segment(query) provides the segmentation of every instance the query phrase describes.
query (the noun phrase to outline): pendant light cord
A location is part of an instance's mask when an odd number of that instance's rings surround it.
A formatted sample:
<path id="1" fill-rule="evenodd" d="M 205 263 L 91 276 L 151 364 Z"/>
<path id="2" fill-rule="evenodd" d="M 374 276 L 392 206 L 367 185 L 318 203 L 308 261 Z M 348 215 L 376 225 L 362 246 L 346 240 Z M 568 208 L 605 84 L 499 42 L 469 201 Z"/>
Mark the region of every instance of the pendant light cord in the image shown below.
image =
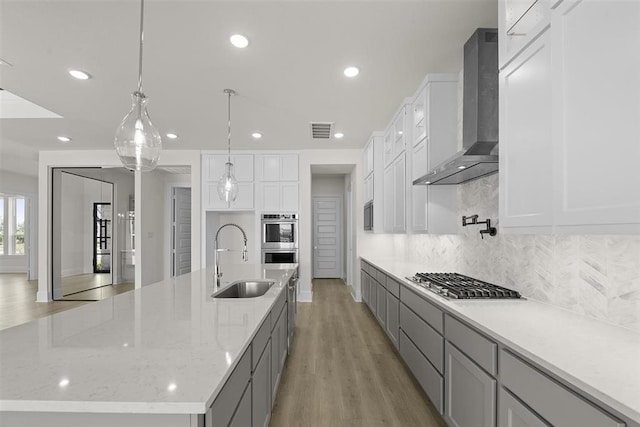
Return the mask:
<path id="1" fill-rule="evenodd" d="M 144 14 L 144 0 L 141 0 L 140 25 L 140 35 L 139 58 L 139 72 L 138 87 L 138 91 L 141 95 L 142 91 L 142 81 L 143 59 L 143 26 L 144 18 L 143 20 Z"/>
<path id="2" fill-rule="evenodd" d="M 231 135 L 231 96 L 236 94 L 235 90 L 229 89 L 225 89 L 224 92 L 228 94 L 228 163 L 231 163 L 230 158 Z"/>

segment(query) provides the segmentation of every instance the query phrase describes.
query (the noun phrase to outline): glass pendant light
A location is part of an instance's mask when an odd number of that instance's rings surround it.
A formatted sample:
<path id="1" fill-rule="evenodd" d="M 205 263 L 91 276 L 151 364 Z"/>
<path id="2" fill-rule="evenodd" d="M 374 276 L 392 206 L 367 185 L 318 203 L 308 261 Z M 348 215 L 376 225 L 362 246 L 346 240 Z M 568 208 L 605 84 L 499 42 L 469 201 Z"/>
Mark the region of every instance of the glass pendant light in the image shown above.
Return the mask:
<path id="1" fill-rule="evenodd" d="M 144 0 L 141 0 L 140 29 L 139 67 L 138 90 L 132 93 L 132 106 L 130 111 L 123 119 L 116 132 L 114 145 L 122 163 L 128 170 L 151 171 L 156 167 L 162 146 L 161 136 L 156 127 L 152 124 L 147 111 L 148 99 L 142 91 L 143 34 Z"/>
<path id="2" fill-rule="evenodd" d="M 237 93 L 231 89 L 225 89 L 224 91 L 228 96 L 228 159 L 225 165 L 225 170 L 218 183 L 217 189 L 220 199 L 228 203 L 236 199 L 238 191 L 238 184 L 234 174 L 234 166 L 230 158 L 231 134 L 231 96 Z"/>

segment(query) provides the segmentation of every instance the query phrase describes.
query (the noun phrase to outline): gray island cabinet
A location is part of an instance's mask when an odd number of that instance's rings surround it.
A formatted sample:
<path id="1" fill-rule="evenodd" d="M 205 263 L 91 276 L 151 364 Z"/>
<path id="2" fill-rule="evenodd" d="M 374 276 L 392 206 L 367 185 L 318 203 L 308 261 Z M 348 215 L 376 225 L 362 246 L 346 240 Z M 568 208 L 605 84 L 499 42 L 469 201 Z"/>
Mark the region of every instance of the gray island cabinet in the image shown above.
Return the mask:
<path id="1" fill-rule="evenodd" d="M 634 390 L 639 388 L 636 363 L 632 362 L 640 353 L 640 339 L 632 332 L 529 300 L 499 301 L 453 301 L 436 296 L 404 279 L 422 267 L 392 260 L 373 260 L 363 258 L 361 262 L 361 282 L 363 299 L 378 321 L 425 393 L 450 427 L 640 427 L 640 401 Z M 381 311 L 373 296 L 381 297 L 380 288 L 389 290 L 389 283 L 399 287 L 399 313 L 392 310 Z M 608 340 L 626 348 L 628 354 L 608 353 L 605 357 L 597 346 L 607 347 Z M 627 366 L 611 366 L 606 357 L 627 357 Z M 589 384 L 595 381 L 590 375 L 601 382 L 607 393 Z M 610 375 L 600 375 L 599 369 L 609 370 Z M 569 373 L 562 369 L 575 369 Z M 554 327 L 553 332 L 544 328 Z"/>
<path id="2" fill-rule="evenodd" d="M 91 426 L 96 427 L 128 426 L 136 427 L 266 427 L 269 423 L 273 404 L 288 351 L 287 285 L 297 270 L 297 264 L 244 265 L 226 266 L 225 273 L 229 280 L 250 279 L 268 279 L 276 282 L 262 297 L 241 299 L 212 298 L 212 270 L 202 270 L 0 332 L 0 348 L 2 359 L 0 370 L 0 425 L 7 427 L 38 425 L 57 427 Z"/>

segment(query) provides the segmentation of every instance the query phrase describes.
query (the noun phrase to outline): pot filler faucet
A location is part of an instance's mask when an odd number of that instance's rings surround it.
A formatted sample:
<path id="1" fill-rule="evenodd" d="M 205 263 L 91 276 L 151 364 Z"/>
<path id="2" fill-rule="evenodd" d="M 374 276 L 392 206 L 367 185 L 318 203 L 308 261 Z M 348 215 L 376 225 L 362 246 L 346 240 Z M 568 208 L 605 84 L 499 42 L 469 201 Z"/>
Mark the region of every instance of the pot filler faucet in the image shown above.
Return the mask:
<path id="1" fill-rule="evenodd" d="M 242 257 L 244 262 L 248 262 L 247 241 L 247 237 L 245 231 L 238 225 L 234 223 L 228 223 L 219 227 L 216 233 L 215 238 L 214 245 L 215 273 L 215 285 L 217 289 L 220 284 L 220 279 L 223 275 L 220 268 L 219 259 L 219 252 L 231 252 L 231 249 L 222 248 L 218 248 L 218 237 L 221 230 L 226 227 L 231 226 L 235 227 L 240 230 L 243 236 L 244 241 L 244 245 L 242 251 Z"/>

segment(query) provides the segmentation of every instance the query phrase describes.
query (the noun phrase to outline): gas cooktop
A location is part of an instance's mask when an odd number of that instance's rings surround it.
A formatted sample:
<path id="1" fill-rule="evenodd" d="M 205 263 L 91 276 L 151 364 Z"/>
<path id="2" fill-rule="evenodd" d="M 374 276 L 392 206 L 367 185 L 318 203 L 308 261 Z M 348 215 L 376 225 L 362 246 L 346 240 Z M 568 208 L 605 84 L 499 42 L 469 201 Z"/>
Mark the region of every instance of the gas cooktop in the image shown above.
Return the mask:
<path id="1" fill-rule="evenodd" d="M 492 284 L 457 273 L 417 273 L 412 277 L 407 277 L 408 280 L 443 297 L 454 299 L 508 299 L 521 298 L 521 295 L 516 291 Z"/>

